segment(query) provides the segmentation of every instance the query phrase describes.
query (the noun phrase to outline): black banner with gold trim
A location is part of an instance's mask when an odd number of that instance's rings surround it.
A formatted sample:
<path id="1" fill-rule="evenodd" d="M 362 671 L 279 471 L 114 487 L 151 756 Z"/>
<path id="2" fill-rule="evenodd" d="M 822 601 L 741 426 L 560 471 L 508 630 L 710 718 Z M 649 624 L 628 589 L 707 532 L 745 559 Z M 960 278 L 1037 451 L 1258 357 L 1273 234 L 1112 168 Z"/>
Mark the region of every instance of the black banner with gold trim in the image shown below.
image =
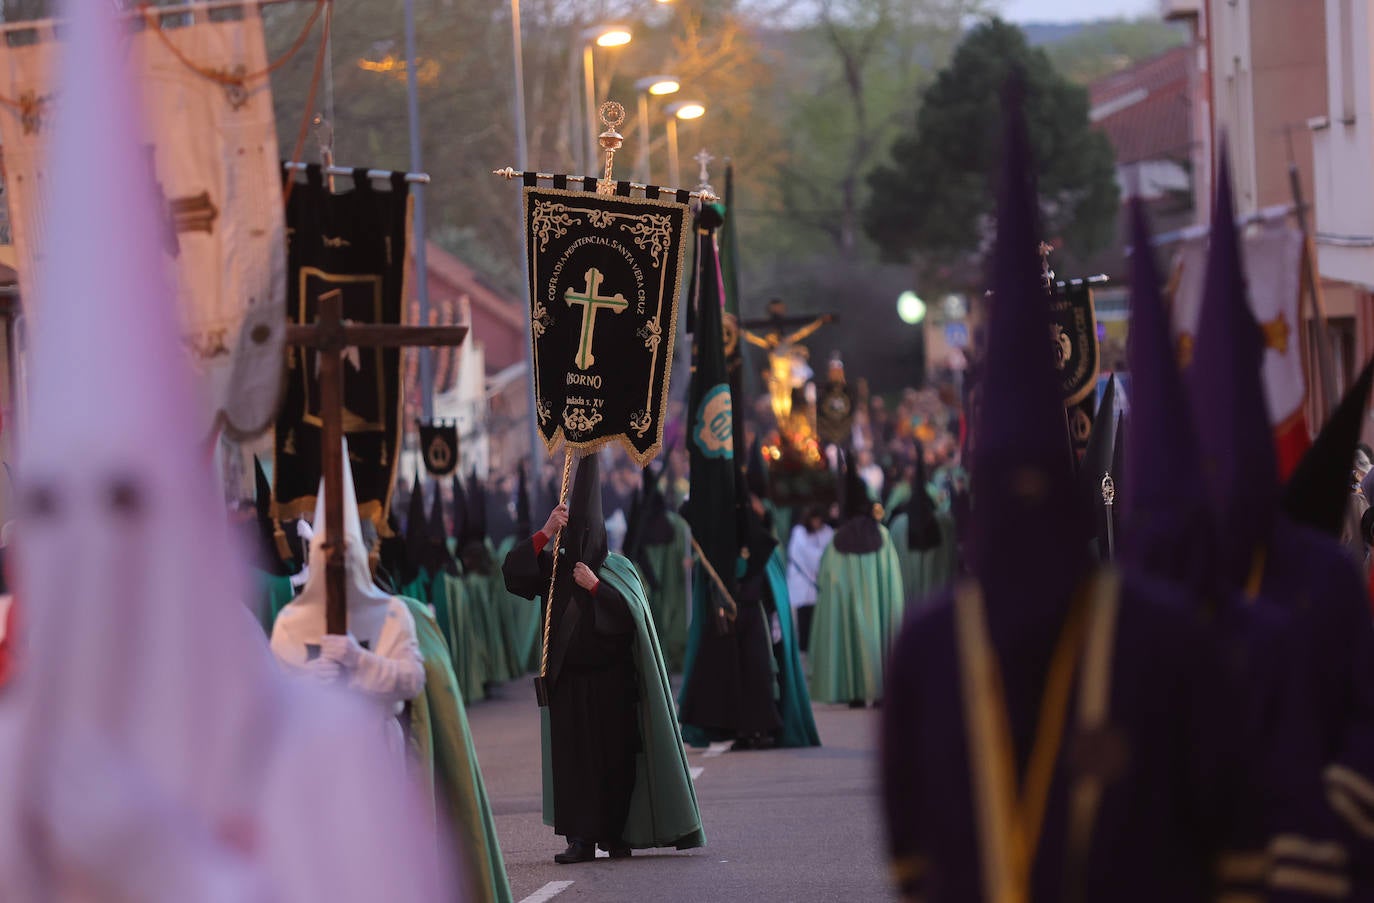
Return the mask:
<path id="1" fill-rule="evenodd" d="M 1092 289 L 1085 281 L 1074 280 L 1062 286 L 1051 301 L 1052 317 L 1051 333 L 1056 365 L 1060 377 L 1065 407 L 1074 406 L 1095 392 L 1100 368 L 1100 351 Z"/>
<path id="2" fill-rule="evenodd" d="M 365 169 L 355 171 L 350 189 L 330 193 L 317 166 L 308 168 L 305 180 L 292 186 L 286 212 L 288 243 L 288 321 L 297 324 L 315 323 L 319 296 L 336 289 L 342 292 L 343 319 L 360 324 L 401 324 L 409 224 L 409 190 L 403 174 L 395 174 L 387 188 L 367 177 Z M 401 398 L 401 355 L 399 349 L 352 347 L 344 351 L 343 423 L 361 516 L 370 518 L 384 536 L 400 436 Z M 275 430 L 274 516 L 284 520 L 313 513 L 321 472 L 321 428 L 317 357 L 314 349 L 293 347 L 287 349 L 287 374 L 284 397 Z"/>
<path id="3" fill-rule="evenodd" d="M 589 449 L 619 440 L 639 465 L 649 462 L 661 448 L 688 230 L 688 207 L 679 201 L 528 187 L 524 191 L 530 281 L 536 408 L 539 429 L 550 452 L 564 438 L 571 447 Z"/>

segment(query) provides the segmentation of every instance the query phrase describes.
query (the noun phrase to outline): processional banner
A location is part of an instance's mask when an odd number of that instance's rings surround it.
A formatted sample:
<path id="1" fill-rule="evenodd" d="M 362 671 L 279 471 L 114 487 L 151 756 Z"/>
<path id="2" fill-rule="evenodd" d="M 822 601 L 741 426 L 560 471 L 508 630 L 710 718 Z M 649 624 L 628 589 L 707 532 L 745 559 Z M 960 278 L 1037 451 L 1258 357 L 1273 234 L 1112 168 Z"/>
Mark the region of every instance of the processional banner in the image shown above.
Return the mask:
<path id="1" fill-rule="evenodd" d="M 1100 347 L 1092 289 L 1085 280 L 1075 279 L 1059 286 L 1051 300 L 1051 335 L 1055 361 L 1067 414 L 1070 434 L 1075 453 L 1081 456 L 1090 437 L 1096 410 L 1096 393 L 1100 368 Z"/>
<path id="2" fill-rule="evenodd" d="M 680 201 L 525 187 L 524 194 L 536 404 L 539 431 L 551 453 L 561 438 L 572 448 L 591 449 L 619 440 L 637 464 L 646 465 L 661 449 L 689 222 L 689 207 Z"/>
<path id="3" fill-rule="evenodd" d="M 278 189 L 278 146 L 261 16 L 250 4 L 237 19 L 198 20 L 182 27 L 161 27 L 157 21 L 132 18 L 128 52 L 142 89 L 147 161 L 165 206 L 164 248 L 176 280 L 185 346 L 203 381 L 208 430 L 217 421 L 233 437 L 256 435 L 270 424 L 281 394 L 285 283 L 284 221 Z M 35 317 L 35 276 L 45 248 L 46 147 L 56 96 L 53 78 L 59 46 L 49 23 L 36 30 L 10 32 L 0 46 L 0 111 L 0 131 L 13 237 L 26 312 Z M 99 165 L 99 148 L 92 148 L 92 165 Z"/>
<path id="4" fill-rule="evenodd" d="M 294 184 L 285 210 L 289 237 L 288 320 L 306 326 L 316 321 L 320 297 L 339 291 L 344 319 L 355 324 L 401 324 L 405 292 L 406 257 L 409 244 L 409 190 L 403 173 L 394 174 L 387 190 L 375 185 L 364 170 L 355 171 L 350 189 L 330 192 L 317 165 L 310 166 L 304 181 Z M 386 525 L 401 433 L 401 352 L 399 348 L 354 347 L 344 350 L 343 422 L 361 517 L 372 519 L 380 535 L 390 535 Z M 316 350 L 306 347 L 288 347 L 285 395 L 275 430 L 274 516 L 284 521 L 313 513 L 321 472 L 321 401 Z"/>
<path id="5" fill-rule="evenodd" d="M 460 447 L 457 423 L 453 421 L 434 421 L 426 422 L 416 421 L 424 464 L 428 472 L 435 477 L 450 476 L 457 469 L 460 459 L 459 451 Z"/>

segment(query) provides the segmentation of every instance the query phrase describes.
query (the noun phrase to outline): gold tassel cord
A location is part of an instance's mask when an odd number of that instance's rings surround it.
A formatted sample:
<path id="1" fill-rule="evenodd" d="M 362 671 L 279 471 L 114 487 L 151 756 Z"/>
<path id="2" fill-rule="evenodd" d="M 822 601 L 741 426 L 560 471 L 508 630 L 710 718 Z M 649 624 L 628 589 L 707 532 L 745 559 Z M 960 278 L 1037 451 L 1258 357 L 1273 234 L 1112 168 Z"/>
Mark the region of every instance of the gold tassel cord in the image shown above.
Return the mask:
<path id="1" fill-rule="evenodd" d="M 551 627 L 551 614 L 553 603 L 553 594 L 556 581 L 557 568 L 563 528 L 559 527 L 553 539 L 551 575 L 549 589 L 545 599 L 545 608 L 542 640 L 540 674 L 541 678 L 547 678 Z M 567 499 L 574 456 L 574 451 L 570 447 L 566 449 L 558 505 L 564 504 Z"/>

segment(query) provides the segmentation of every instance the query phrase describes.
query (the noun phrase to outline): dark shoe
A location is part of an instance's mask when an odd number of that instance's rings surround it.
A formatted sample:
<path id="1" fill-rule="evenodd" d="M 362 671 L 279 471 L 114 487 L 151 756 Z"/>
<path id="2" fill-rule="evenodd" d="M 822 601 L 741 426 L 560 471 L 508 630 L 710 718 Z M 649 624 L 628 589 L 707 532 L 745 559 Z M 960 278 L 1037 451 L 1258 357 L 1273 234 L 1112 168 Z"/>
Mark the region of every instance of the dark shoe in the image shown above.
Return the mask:
<path id="1" fill-rule="evenodd" d="M 566 850 L 562 853 L 555 855 L 554 861 L 559 864 L 572 864 L 591 861 L 596 858 L 596 848 L 594 844 L 589 844 L 578 841 L 570 841 Z"/>
<path id="2" fill-rule="evenodd" d="M 731 747 L 731 751 L 763 750 L 773 748 L 776 744 L 775 738 L 766 733 L 758 733 L 739 738 Z"/>
<path id="3" fill-rule="evenodd" d="M 603 843 L 600 847 L 608 853 L 610 860 L 631 858 L 632 853 L 630 846 L 607 846 Z"/>
<path id="4" fill-rule="evenodd" d="M 851 709 L 860 709 L 865 708 L 865 701 L 860 699 L 850 700 L 848 707 Z"/>

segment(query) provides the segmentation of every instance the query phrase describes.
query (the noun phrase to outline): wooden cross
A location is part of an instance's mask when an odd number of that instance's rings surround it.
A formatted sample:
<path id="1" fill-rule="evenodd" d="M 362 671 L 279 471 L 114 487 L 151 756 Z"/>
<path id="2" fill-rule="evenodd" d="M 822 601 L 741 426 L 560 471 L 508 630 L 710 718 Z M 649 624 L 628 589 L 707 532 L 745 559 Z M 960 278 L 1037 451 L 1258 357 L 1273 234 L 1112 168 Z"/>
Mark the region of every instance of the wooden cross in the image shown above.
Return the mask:
<path id="1" fill-rule="evenodd" d="M 592 348 L 598 309 L 606 309 L 613 313 L 623 312 L 628 306 L 626 298 L 620 293 L 604 297 L 597 294 L 604 276 L 597 268 L 590 268 L 585 273 L 586 287 L 584 292 L 578 293 L 569 288 L 565 293 L 565 300 L 569 307 L 581 305 L 582 309 L 582 324 L 575 364 L 580 370 L 586 370 L 596 361 Z"/>
<path id="2" fill-rule="evenodd" d="M 321 465 L 325 487 L 326 575 L 326 633 L 344 635 L 347 631 L 346 584 L 343 527 L 343 353 L 350 347 L 456 346 L 462 343 L 469 330 L 467 326 L 413 326 L 345 323 L 342 314 L 342 290 L 334 289 L 319 296 L 317 321 L 312 325 L 288 324 L 285 341 L 291 345 L 313 348 L 317 352 L 320 399 L 319 416 L 322 424 Z"/>

